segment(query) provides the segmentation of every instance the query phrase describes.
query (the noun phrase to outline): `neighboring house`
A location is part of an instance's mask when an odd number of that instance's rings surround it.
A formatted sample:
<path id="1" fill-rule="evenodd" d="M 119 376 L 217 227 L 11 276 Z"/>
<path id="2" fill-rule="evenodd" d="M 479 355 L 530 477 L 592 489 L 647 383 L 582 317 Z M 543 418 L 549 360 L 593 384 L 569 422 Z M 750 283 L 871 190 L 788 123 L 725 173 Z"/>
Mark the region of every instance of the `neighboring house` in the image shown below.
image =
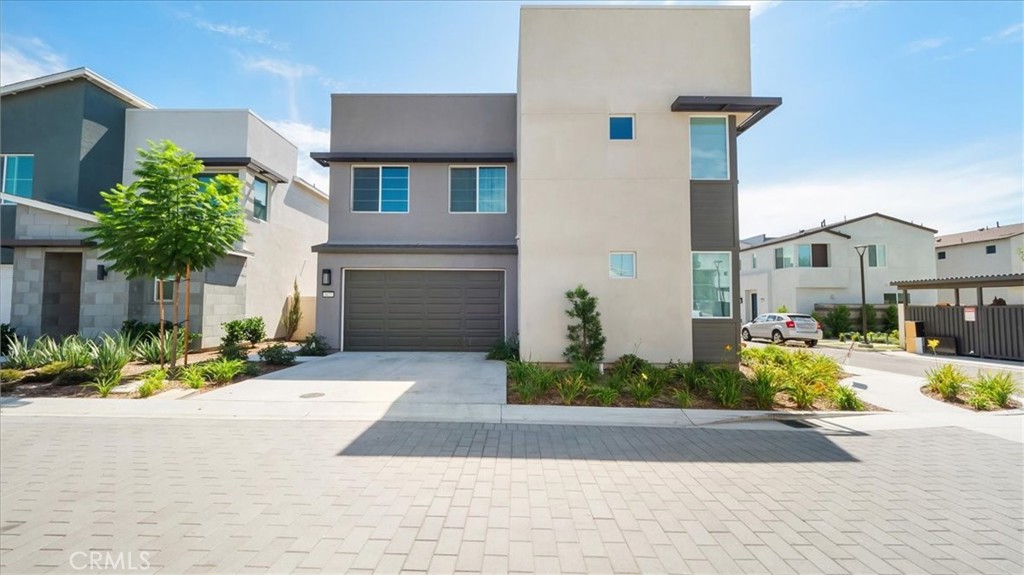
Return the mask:
<path id="1" fill-rule="evenodd" d="M 861 305 L 860 258 L 855 246 L 866 246 L 864 257 L 864 277 L 866 302 L 877 306 L 898 303 L 899 294 L 888 282 L 908 278 L 930 278 L 935 276 L 935 262 L 931 254 L 936 230 L 882 214 L 875 213 L 840 222 L 825 225 L 781 237 L 756 236 L 742 240 L 740 281 L 743 298 L 743 318 L 748 321 L 761 313 L 776 311 L 782 305 L 792 312 L 811 313 L 816 304 L 834 304 Z M 934 292 L 921 291 L 913 294 L 916 303 L 926 304 L 935 303 Z"/>
<path id="2" fill-rule="evenodd" d="M 121 274 L 110 272 L 96 249 L 85 242 L 82 227 L 96 223 L 94 212 L 102 207 L 101 191 L 132 181 L 138 148 L 148 147 L 147 141 L 172 140 L 204 161 L 208 174 L 226 173 L 238 176 L 243 183 L 247 236 L 213 268 L 193 274 L 190 321 L 192 330 L 201 332 L 204 347 L 219 343 L 222 321 L 261 315 L 271 337 L 283 335 L 282 315 L 295 279 L 305 295 L 315 289 L 316 273 L 308 247 L 326 237 L 327 195 L 295 176 L 297 148 L 248 110 L 159 110 L 89 70 L 81 68 L 0 88 L 2 123 L 0 143 L 4 164 L 2 245 L 11 262 L 10 321 L 23 336 L 82 334 L 89 336 L 116 331 L 126 319 L 155 321 L 159 316 L 154 279 L 127 282 Z M 313 317 L 315 298 L 306 298 L 306 316 Z"/>
<path id="3" fill-rule="evenodd" d="M 934 243 L 937 278 L 947 278 L 1024 273 L 1024 223 L 1000 226 L 997 222 L 996 226 L 936 237 Z M 1007 304 L 1024 304 L 1024 287 L 984 288 L 985 305 L 991 304 L 994 298 L 1000 298 Z M 958 299 L 961 305 L 978 305 L 976 291 L 972 289 L 963 289 Z M 956 295 L 952 289 L 938 290 L 938 302 L 956 304 Z"/>
<path id="4" fill-rule="evenodd" d="M 312 155 L 331 170 L 332 201 L 328 242 L 315 247 L 323 274 L 316 329 L 333 345 L 349 350 L 484 350 L 504 336 L 519 334 L 522 357 L 545 362 L 563 361 L 567 324 L 565 292 L 581 284 L 599 298 L 609 361 L 632 351 L 654 361 L 734 361 L 739 341 L 736 137 L 782 103 L 780 99 L 751 97 L 748 7 L 522 7 L 518 93 L 490 95 L 332 95 L 331 151 Z"/>

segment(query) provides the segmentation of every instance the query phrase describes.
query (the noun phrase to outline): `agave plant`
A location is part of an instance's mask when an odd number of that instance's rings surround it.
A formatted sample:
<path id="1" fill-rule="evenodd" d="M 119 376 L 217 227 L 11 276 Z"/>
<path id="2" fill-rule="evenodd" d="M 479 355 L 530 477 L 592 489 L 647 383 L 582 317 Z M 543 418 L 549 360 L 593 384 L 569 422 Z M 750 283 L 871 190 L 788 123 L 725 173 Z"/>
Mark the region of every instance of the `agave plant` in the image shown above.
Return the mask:
<path id="1" fill-rule="evenodd" d="M 111 377 L 115 375 L 119 377 L 122 369 L 132 359 L 131 339 L 121 334 L 114 336 L 103 334 L 100 339 L 99 343 L 95 345 L 95 349 L 92 359 L 92 365 L 97 371 L 99 378 Z"/>

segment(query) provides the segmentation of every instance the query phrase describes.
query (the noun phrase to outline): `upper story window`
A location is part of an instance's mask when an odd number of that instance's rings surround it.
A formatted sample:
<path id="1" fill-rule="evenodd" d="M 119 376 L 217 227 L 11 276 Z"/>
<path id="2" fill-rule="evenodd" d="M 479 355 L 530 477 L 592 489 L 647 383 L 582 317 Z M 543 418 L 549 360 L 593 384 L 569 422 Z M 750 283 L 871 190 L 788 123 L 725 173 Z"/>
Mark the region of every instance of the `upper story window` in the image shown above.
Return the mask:
<path id="1" fill-rule="evenodd" d="M 696 116 L 690 118 L 690 163 L 692 180 L 729 180 L 728 120 L 723 117 L 708 117 Z"/>
<path id="2" fill-rule="evenodd" d="M 450 167 L 450 184 L 449 211 L 453 213 L 506 213 L 506 167 L 502 166 L 491 167 L 485 166 L 476 167 Z"/>
<path id="3" fill-rule="evenodd" d="M 937 253 L 937 259 L 942 260 L 946 259 L 946 252 L 944 251 L 940 251 L 938 252 Z"/>
<path id="4" fill-rule="evenodd" d="M 797 267 L 815 267 L 817 268 L 829 267 L 829 249 L 828 244 L 801 244 L 797 246 Z"/>
<path id="5" fill-rule="evenodd" d="M 405 213 L 409 213 L 409 168 L 405 166 L 374 166 L 370 167 L 353 167 L 352 193 L 353 199 L 352 212 Z"/>
<path id="6" fill-rule="evenodd" d="M 755 252 L 751 257 L 752 269 L 757 269 L 757 255 Z"/>
<path id="7" fill-rule="evenodd" d="M 612 252 L 609 257 L 609 274 L 612 279 L 636 279 L 636 254 L 633 252 Z"/>
<path id="8" fill-rule="evenodd" d="M 609 119 L 609 136 L 611 140 L 633 140 L 635 136 L 634 131 L 634 117 L 631 115 L 622 115 L 618 116 L 611 116 Z"/>
<path id="9" fill-rule="evenodd" d="M 267 221 L 268 211 L 268 191 L 269 187 L 268 182 L 260 178 L 256 177 L 253 183 L 253 217 L 259 220 Z"/>
<path id="10" fill-rule="evenodd" d="M 692 315 L 696 318 L 732 318 L 731 306 L 732 302 L 731 289 L 731 254 L 727 252 L 692 252 L 692 288 L 693 298 Z"/>
<path id="11" fill-rule="evenodd" d="M 22 197 L 31 198 L 33 185 L 34 161 L 34 155 L 2 155 L 0 159 L 0 190 L 4 193 Z"/>
<path id="12" fill-rule="evenodd" d="M 793 267 L 793 246 L 786 246 L 778 248 L 774 249 L 775 263 L 775 269 L 789 268 Z"/>
<path id="13" fill-rule="evenodd" d="M 996 252 L 996 245 L 989 245 L 985 247 L 985 253 L 988 254 L 995 254 Z"/>
<path id="14" fill-rule="evenodd" d="M 886 252 L 885 245 L 869 245 L 867 250 L 868 264 L 869 267 L 886 267 Z"/>

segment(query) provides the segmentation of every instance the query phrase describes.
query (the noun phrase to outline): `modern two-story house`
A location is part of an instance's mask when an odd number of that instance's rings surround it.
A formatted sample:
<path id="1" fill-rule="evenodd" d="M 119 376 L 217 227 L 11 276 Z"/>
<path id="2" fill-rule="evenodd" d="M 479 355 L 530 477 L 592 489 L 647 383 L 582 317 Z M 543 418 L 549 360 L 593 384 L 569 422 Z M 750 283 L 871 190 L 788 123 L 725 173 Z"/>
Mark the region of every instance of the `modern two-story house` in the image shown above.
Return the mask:
<path id="1" fill-rule="evenodd" d="M 1024 224 L 1001 225 L 997 223 L 993 226 L 935 237 L 936 272 L 938 278 L 955 278 L 1024 273 Z M 953 289 L 943 289 L 938 291 L 939 302 L 960 305 L 987 305 L 1000 299 L 1008 305 L 1024 305 L 1024 285 L 1013 287 L 994 287 L 985 289 L 986 301 L 978 302 L 975 290 L 962 290 L 960 294 L 955 294 Z"/>
<path id="2" fill-rule="evenodd" d="M 846 304 L 860 306 L 861 300 L 860 256 L 856 246 L 863 246 L 865 296 L 868 304 L 879 306 L 898 303 L 900 295 L 889 283 L 897 279 L 934 277 L 935 267 L 931 248 L 936 230 L 879 213 L 875 213 L 830 224 L 824 222 L 819 226 L 774 238 L 761 235 L 742 241 L 740 278 L 744 320 L 749 321 L 761 313 L 777 311 L 782 305 L 791 312 L 811 313 L 817 305 Z M 933 291 L 914 292 L 915 304 L 935 304 L 935 295 Z"/>
<path id="3" fill-rule="evenodd" d="M 316 246 L 321 274 L 316 330 L 344 350 L 480 350 L 518 332 L 523 358 L 559 363 L 566 344 L 566 291 L 581 284 L 600 299 L 608 361 L 634 351 L 654 361 L 734 361 L 740 333 L 736 139 L 782 103 L 779 98 L 751 97 L 749 11 L 746 7 L 523 7 L 521 11 L 518 86 L 516 94 L 332 95 L 331 149 L 312 156 L 330 169 L 332 191 L 328 241 Z"/>
<path id="4" fill-rule="evenodd" d="M 243 184 L 247 233 L 243 241 L 212 268 L 193 275 L 190 317 L 192 330 L 202 332 L 202 346 L 217 345 L 222 334 L 221 322 L 252 316 L 263 316 L 270 336 L 283 335 L 282 317 L 295 280 L 299 282 L 308 318 L 314 316 L 316 270 L 309 246 L 326 238 L 327 195 L 296 176 L 297 148 L 249 110 L 160 110 L 84 67 L 0 88 L 2 120 L 0 143 L 4 166 L 3 215 L 0 244 L 10 259 L 10 321 L 22 336 L 82 334 L 92 336 L 117 330 L 125 320 L 157 321 L 159 314 L 157 278 L 128 281 L 120 274 L 111 272 L 96 249 L 87 243 L 82 228 L 96 222 L 93 212 L 103 208 L 100 192 L 133 180 L 138 148 L 148 147 L 148 141 L 171 140 L 204 161 L 206 178 L 222 172 L 237 176 Z"/>

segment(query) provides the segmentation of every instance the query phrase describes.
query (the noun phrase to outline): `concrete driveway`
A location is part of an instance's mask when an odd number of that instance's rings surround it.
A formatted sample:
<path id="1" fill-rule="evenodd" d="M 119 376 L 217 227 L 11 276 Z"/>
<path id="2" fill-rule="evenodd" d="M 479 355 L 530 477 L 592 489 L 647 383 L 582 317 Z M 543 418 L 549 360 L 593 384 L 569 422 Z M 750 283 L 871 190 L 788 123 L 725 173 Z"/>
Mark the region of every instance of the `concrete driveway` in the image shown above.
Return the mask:
<path id="1" fill-rule="evenodd" d="M 506 399 L 504 362 L 486 360 L 484 353 L 436 352 L 343 352 L 196 396 L 204 400 L 251 402 L 270 402 L 335 403 L 338 409 L 360 414 L 363 420 L 385 419 L 397 417 L 429 420 L 450 411 L 499 412 Z"/>

